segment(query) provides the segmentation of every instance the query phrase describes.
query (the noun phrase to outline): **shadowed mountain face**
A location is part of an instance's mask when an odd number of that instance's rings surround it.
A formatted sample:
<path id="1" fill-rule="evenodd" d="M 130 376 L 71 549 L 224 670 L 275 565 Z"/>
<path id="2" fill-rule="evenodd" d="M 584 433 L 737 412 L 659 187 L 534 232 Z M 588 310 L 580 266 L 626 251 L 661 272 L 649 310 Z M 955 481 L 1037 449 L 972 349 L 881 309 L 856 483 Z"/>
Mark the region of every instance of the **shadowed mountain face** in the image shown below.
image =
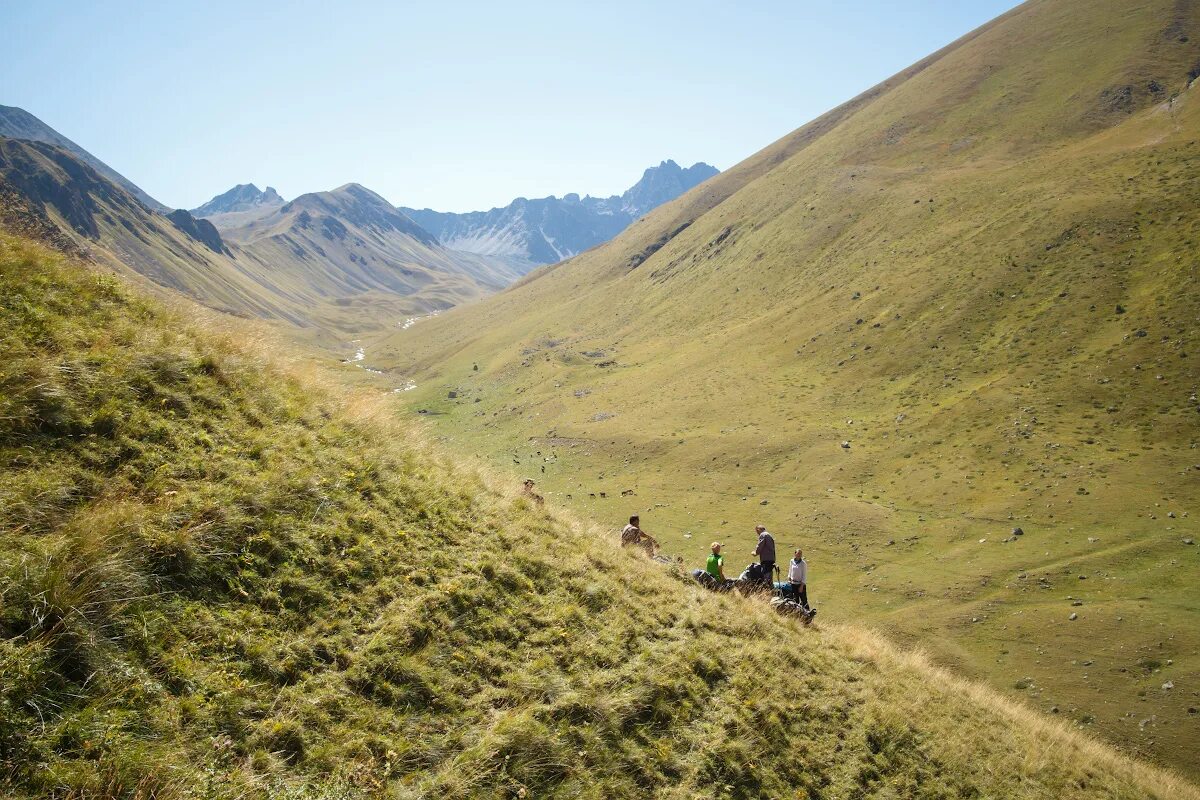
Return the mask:
<path id="1" fill-rule="evenodd" d="M 22 139 L 50 144 L 64 149 L 89 166 L 106 179 L 119 186 L 153 211 L 166 212 L 168 208 L 150 196 L 123 176 L 75 143 L 48 126 L 36 117 L 21 108 L 4 106 L 0 106 L 0 136 L 17 139 Z"/>
<path id="2" fill-rule="evenodd" d="M 698 163 L 686 169 L 669 160 L 646 170 L 641 180 L 622 195 L 602 198 L 569 194 L 560 199 L 553 196 L 539 199 L 518 198 L 506 207 L 462 214 L 410 209 L 402 209 L 419 224 L 434 234 L 447 247 L 476 253 L 517 257 L 539 264 L 553 263 L 568 258 L 608 240 L 623 230 L 634 220 L 661 204 L 670 201 L 716 174 L 718 170 L 704 163 Z"/>
<path id="3" fill-rule="evenodd" d="M 1200 4 L 1160 0 L 1042 0 L 1024 4 L 647 215 L 608 244 L 536 273 L 513 290 L 407 330 L 376 346 L 376 356 L 419 387 L 403 396 L 451 443 L 500 465 L 536 463 L 543 488 L 589 517 L 616 520 L 636 509 L 659 542 L 699 564 L 714 537 L 748 551 L 755 522 L 771 527 L 783 552 L 800 545 L 818 569 L 825 619 L 862 620 L 930 650 L 939 660 L 1134 750 L 1198 775 L 1195 699 L 1179 688 L 1200 686 L 1200 561 L 1195 520 L 1200 511 L 1200 194 Z"/>
<path id="4" fill-rule="evenodd" d="M 189 212 L 196 217 L 207 217 L 235 212 L 244 212 L 267 207 L 277 207 L 285 203 L 273 187 L 267 187 L 265 191 L 259 189 L 253 184 L 239 184 L 226 192 L 216 196 L 211 200 Z"/>

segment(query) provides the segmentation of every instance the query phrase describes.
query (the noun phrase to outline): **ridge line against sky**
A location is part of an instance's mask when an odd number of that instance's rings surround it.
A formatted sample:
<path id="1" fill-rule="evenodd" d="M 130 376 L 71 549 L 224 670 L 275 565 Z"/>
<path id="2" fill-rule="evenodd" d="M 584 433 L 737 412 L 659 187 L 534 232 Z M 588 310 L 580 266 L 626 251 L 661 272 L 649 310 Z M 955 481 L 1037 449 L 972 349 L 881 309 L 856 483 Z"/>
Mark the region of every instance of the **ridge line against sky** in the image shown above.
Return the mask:
<path id="1" fill-rule="evenodd" d="M 23 107 L 171 207 L 194 208 L 241 182 L 275 186 L 285 198 L 359 182 L 398 205 L 461 212 L 505 206 L 516 197 L 619 194 L 637 181 L 645 168 L 671 158 L 685 168 L 698 160 L 725 168 L 1016 5 L 1012 0 L 919 0 L 903 5 L 877 0 L 857 3 L 691 2 L 581 4 L 520 2 L 423 5 L 358 1 L 341 3 L 336 15 L 314 0 L 275 5 L 218 0 L 203 5 L 120 2 L 11 3 L 0 4 L 0 104 Z"/>

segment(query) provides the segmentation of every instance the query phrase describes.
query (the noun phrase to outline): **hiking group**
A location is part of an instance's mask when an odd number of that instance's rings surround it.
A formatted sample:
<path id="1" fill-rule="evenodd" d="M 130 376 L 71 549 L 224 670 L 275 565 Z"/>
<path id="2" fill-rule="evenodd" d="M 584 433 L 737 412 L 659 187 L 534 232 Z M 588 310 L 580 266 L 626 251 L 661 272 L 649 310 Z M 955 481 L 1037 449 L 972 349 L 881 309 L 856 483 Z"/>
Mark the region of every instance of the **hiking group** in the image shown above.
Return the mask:
<path id="1" fill-rule="evenodd" d="M 713 541 L 705 568 L 691 571 L 695 580 L 711 590 L 718 591 L 738 590 L 745 594 L 767 591 L 774 592 L 772 602 L 780 612 L 801 616 L 807 625 L 817 613 L 809 604 L 807 591 L 808 565 L 801 548 L 796 549 L 788 567 L 786 580 L 777 581 L 773 578 L 780 571 L 776 564 L 776 547 L 774 538 L 763 525 L 756 525 L 757 544 L 751 553 L 758 558 L 758 562 L 750 564 L 736 580 L 727 578 L 724 571 L 723 544 Z M 659 546 L 656 540 L 640 528 L 640 518 L 634 514 L 621 532 L 621 545 L 639 547 L 654 557 Z"/>

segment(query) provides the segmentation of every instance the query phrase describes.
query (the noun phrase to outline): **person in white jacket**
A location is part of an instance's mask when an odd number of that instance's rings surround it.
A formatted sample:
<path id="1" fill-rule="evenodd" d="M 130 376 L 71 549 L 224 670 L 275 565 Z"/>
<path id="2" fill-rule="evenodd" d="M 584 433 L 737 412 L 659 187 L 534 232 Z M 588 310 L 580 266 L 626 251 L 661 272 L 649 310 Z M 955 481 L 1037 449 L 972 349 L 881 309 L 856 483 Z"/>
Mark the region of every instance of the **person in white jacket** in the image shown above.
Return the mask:
<path id="1" fill-rule="evenodd" d="M 788 575 L 788 581 L 790 592 L 807 611 L 809 607 L 807 595 L 807 585 L 808 563 L 804 560 L 802 549 L 796 548 L 793 559 L 789 562 Z"/>

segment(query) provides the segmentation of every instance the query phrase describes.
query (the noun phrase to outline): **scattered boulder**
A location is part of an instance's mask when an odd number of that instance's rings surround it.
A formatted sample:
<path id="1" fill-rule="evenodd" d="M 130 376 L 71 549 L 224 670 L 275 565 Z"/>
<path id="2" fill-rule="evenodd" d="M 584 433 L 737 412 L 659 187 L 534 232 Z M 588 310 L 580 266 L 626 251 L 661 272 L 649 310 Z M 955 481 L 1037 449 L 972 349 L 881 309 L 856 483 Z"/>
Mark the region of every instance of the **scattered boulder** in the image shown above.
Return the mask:
<path id="1" fill-rule="evenodd" d="M 846 440 L 841 442 L 841 447 L 844 449 L 850 449 L 851 445 L 850 441 Z"/>
<path id="2" fill-rule="evenodd" d="M 1019 527 L 1014 527 L 1010 533 L 1014 536 L 1020 536 L 1024 535 L 1023 529 Z"/>
<path id="3" fill-rule="evenodd" d="M 1077 613 L 1073 612 L 1069 615 L 1068 620 L 1072 621 L 1076 620 L 1078 617 Z"/>
<path id="4" fill-rule="evenodd" d="M 1170 690 L 1174 688 L 1173 681 L 1168 681 L 1163 683 L 1161 688 L 1164 690 Z"/>
<path id="5" fill-rule="evenodd" d="M 1185 545 L 1194 545 L 1194 539 L 1190 537 L 1182 538 L 1182 543 Z"/>
<path id="6" fill-rule="evenodd" d="M 448 395 L 447 394 L 448 399 L 457 399 L 458 395 L 457 391 L 451 390 L 450 392 L 449 390 Z"/>

